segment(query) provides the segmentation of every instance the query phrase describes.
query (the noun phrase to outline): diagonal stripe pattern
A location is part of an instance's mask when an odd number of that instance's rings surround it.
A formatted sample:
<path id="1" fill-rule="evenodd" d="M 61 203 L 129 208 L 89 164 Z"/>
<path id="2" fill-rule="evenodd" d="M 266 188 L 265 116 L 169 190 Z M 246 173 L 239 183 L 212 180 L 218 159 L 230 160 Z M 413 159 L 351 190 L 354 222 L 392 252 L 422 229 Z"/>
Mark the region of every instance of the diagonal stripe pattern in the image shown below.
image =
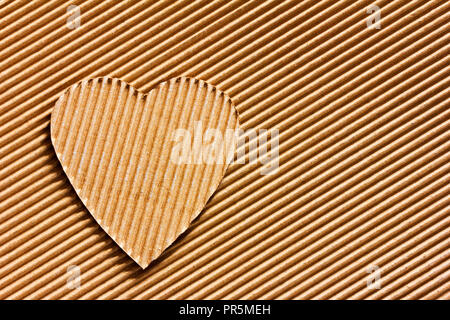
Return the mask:
<path id="1" fill-rule="evenodd" d="M 3 1 L 0 7 L 0 165 L 0 299 L 318 299 L 449 299 L 450 224 L 448 187 L 449 175 L 449 69 L 448 1 L 270 1 L 80 1 L 16 1 Z M 275 175 L 260 175 L 259 163 L 231 164 L 219 188 L 204 211 L 183 236 L 144 271 L 125 255 L 92 219 L 63 174 L 50 141 L 50 112 L 60 94 L 68 87 L 84 79 L 107 76 L 121 78 L 144 93 L 172 77 L 187 76 L 202 79 L 228 93 L 237 108 L 243 128 L 279 128 L 279 167 Z M 381 29 L 367 28 L 367 7 L 375 3 L 381 10 Z M 68 267 L 75 265 L 81 269 L 81 288 L 73 289 L 67 287 Z M 81 14 L 80 28 L 68 29 L 69 5 L 79 6 Z M 380 270 L 381 286 L 378 290 L 367 286 L 369 267 Z"/>
<path id="2" fill-rule="evenodd" d="M 159 85 L 147 94 L 142 94 L 125 82 L 105 77 L 82 81 L 67 89 L 56 102 L 51 119 L 51 137 L 58 159 L 82 202 L 106 232 L 143 268 L 160 255 L 189 225 L 198 215 L 221 181 L 228 165 L 225 157 L 236 149 L 233 144 L 225 142 L 226 131 L 230 130 L 234 137 L 238 128 L 237 115 L 229 97 L 204 81 L 182 77 L 170 80 Z M 194 160 L 194 152 L 202 158 Z M 192 139 L 200 146 L 192 146 Z M 174 153 L 178 148 L 184 154 Z M 215 148 L 202 148 L 205 144 Z"/>

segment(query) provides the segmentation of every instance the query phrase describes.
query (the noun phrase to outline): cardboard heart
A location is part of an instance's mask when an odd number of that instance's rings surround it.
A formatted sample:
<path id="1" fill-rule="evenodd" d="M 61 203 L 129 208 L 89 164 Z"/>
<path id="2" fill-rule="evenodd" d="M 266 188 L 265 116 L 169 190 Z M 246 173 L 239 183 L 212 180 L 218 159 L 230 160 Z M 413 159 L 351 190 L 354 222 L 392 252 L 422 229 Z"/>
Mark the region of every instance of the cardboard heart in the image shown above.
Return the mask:
<path id="1" fill-rule="evenodd" d="M 104 77 L 82 81 L 67 89 L 57 100 L 51 116 L 51 138 L 58 158 L 77 194 L 95 219 L 120 247 L 144 269 L 156 258 L 182 233 L 199 214 L 222 180 L 237 141 L 228 134 L 238 128 L 237 113 L 230 98 L 224 93 L 201 80 L 183 77 L 163 82 L 147 94 L 141 93 L 125 82 L 118 79 Z"/>

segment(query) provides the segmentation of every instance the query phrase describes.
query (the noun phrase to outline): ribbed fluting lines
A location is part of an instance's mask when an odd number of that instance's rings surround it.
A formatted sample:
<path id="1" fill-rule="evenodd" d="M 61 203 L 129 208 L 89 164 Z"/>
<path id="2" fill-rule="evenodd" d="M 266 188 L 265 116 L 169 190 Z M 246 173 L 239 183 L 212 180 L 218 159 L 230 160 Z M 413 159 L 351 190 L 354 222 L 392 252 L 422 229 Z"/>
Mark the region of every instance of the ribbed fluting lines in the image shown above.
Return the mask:
<path id="1" fill-rule="evenodd" d="M 144 268 L 178 237 L 201 211 L 219 184 L 227 167 L 227 162 L 224 156 L 225 148 L 235 150 L 232 144 L 225 145 L 226 129 L 234 134 L 238 124 L 236 111 L 229 97 L 217 89 L 201 80 L 183 77 L 170 80 L 159 85 L 148 94 L 142 94 L 128 84 L 117 79 L 104 77 L 81 82 L 70 87 L 59 98 L 52 113 L 51 126 L 51 137 L 58 159 L 79 197 L 105 231 L 136 261 Z M 214 144 L 218 147 L 211 151 L 193 145 L 191 140 Z M 214 139 L 205 135 L 214 130 Z M 218 133 L 221 139 L 216 141 Z"/>
<path id="2" fill-rule="evenodd" d="M 137 1 L 7 1 L 0 6 L 0 285 L 0 298 L 63 299 L 163 298 L 368 299 L 449 299 L 449 257 L 450 239 L 449 202 L 449 86 L 450 78 L 448 1 Z M 153 217 L 157 223 L 116 220 L 113 212 L 147 212 L 170 203 L 170 198 L 140 199 L 135 206 L 124 200 L 101 202 L 125 177 L 150 167 L 144 162 L 139 169 L 127 155 L 139 154 L 135 132 L 147 132 L 150 119 L 158 114 L 145 114 L 145 103 L 151 104 L 158 99 L 187 101 L 190 92 L 187 85 L 170 95 L 167 90 L 151 93 L 139 103 L 139 97 L 164 81 L 182 76 L 196 77 L 228 93 L 239 112 L 242 128 L 279 129 L 279 165 L 274 175 L 261 175 L 261 162 L 230 165 L 224 179 L 203 212 L 183 235 L 143 272 L 98 225 L 78 198 L 99 209 L 101 219 L 111 225 L 110 234 L 133 229 L 122 243 L 147 243 L 155 248 L 184 230 L 185 219 L 173 231 L 153 232 L 159 225 L 179 220 L 177 216 Z M 50 139 L 50 114 L 58 98 L 68 87 L 65 104 L 98 104 L 110 111 L 92 109 L 66 117 L 76 129 L 57 131 L 68 166 L 61 168 Z M 191 190 L 186 181 L 204 178 L 208 171 L 188 171 L 185 176 L 166 169 L 167 176 L 180 193 L 170 195 L 194 204 L 202 190 Z M 95 139 L 94 128 L 87 124 L 97 116 L 115 117 L 115 123 L 104 122 L 98 131 L 113 136 L 122 128 L 125 136 L 103 144 Z M 374 3 L 381 8 L 381 29 L 368 29 L 366 8 Z M 66 176 L 81 171 L 95 179 L 75 193 Z M 80 29 L 67 29 L 68 5 L 79 5 L 82 14 Z M 73 264 L 81 268 L 81 288 L 69 289 L 67 268 Z M 376 266 L 381 272 L 381 289 L 367 287 L 368 268 Z M 102 176 L 85 158 L 73 156 L 85 149 L 96 149 L 91 159 L 111 174 Z M 129 182 L 129 191 L 137 194 L 149 192 L 153 184 L 142 181 Z M 109 76 L 123 79 L 143 93 L 133 92 L 122 81 L 79 82 L 84 79 Z M 156 149 L 147 158 L 148 163 L 163 163 L 163 151 Z M 160 170 L 147 179 L 158 180 L 164 175 Z M 172 115 L 179 124 L 188 119 Z M 112 108 L 119 103 L 126 109 Z M 152 255 L 143 249 L 140 254 Z"/>

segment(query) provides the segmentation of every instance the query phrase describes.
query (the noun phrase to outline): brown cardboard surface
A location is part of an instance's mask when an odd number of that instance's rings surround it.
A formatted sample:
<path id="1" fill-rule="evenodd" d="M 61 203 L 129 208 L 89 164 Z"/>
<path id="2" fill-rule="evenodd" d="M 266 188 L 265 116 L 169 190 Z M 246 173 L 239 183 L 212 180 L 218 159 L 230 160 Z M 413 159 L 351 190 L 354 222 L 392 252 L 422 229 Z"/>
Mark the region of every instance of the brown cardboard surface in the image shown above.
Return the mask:
<path id="1" fill-rule="evenodd" d="M 448 1 L 43 1 L 1 1 L 0 6 L 0 299 L 185 299 L 314 299 L 449 299 L 450 230 L 448 185 L 449 177 L 449 70 Z M 179 76 L 200 78 L 228 94 L 238 110 L 242 129 L 279 129 L 279 166 L 273 174 L 261 175 L 261 162 L 230 165 L 218 189 L 189 229 L 143 271 L 99 226 L 77 196 L 58 161 L 50 136 L 50 113 L 63 90 L 85 79 L 105 76 L 120 78 L 146 93 L 160 83 Z M 380 28 L 369 28 L 367 8 L 374 3 L 381 9 Z M 80 286 L 74 288 L 68 284 L 73 266 L 80 270 Z M 78 28 L 73 20 L 69 5 L 78 6 L 81 14 Z M 375 269 L 381 280 L 379 288 L 367 285 Z"/>

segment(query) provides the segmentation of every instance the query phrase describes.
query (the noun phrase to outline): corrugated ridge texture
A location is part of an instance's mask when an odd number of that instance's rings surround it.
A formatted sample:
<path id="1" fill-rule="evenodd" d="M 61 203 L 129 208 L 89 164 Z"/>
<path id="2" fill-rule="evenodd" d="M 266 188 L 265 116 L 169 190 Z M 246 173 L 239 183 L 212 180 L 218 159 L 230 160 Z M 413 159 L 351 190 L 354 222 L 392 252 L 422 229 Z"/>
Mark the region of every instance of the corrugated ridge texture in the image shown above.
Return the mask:
<path id="1" fill-rule="evenodd" d="M 139 92 L 128 84 L 118 79 L 104 77 L 86 80 L 72 86 L 62 94 L 56 103 L 51 115 L 51 138 L 57 156 L 67 176 L 82 202 L 106 232 L 143 268 L 158 257 L 190 224 L 199 214 L 220 183 L 229 163 L 226 158 L 236 150 L 233 143 L 237 138 L 238 122 L 235 108 L 227 95 L 201 80 L 183 77 L 172 79 L 159 85 L 147 94 Z M 207 148 L 200 147 L 201 139 L 211 145 Z M 224 138 L 227 131 L 232 134 L 228 142 Z"/>
<path id="2" fill-rule="evenodd" d="M 259 1 L 5 1 L 0 8 L 0 67 L 1 77 L 0 108 L 0 298 L 5 299 L 331 299 L 448 299 L 450 250 L 449 185 L 449 1 Z M 50 113 L 60 93 L 82 79 L 106 76 L 118 77 L 145 92 L 171 77 L 186 76 L 202 79 L 228 93 L 240 114 L 241 128 L 279 129 L 279 167 L 274 175 L 260 175 L 261 163 L 231 164 L 220 186 L 192 227 L 144 271 L 111 240 L 83 207 L 58 163 L 50 138 Z M 381 8 L 381 29 L 368 29 L 366 8 L 374 3 Z M 70 29 L 65 25 L 71 14 L 66 7 L 77 4 L 82 14 L 80 28 Z M 81 288 L 70 289 L 68 267 L 75 265 L 81 269 Z M 379 289 L 368 286 L 368 268 L 378 268 L 382 281 Z"/>

